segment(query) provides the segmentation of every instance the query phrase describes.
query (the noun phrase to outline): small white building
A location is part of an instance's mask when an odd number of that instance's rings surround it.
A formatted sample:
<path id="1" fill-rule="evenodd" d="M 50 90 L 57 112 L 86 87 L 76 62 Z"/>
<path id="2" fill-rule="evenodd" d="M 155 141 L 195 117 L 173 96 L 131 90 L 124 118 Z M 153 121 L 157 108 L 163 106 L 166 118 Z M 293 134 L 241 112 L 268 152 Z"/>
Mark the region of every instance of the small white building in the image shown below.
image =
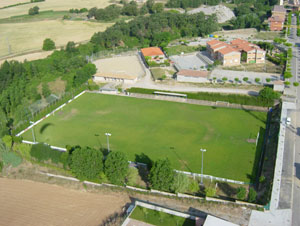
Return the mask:
<path id="1" fill-rule="evenodd" d="M 204 83 L 209 82 L 208 77 L 208 73 L 207 71 L 203 71 L 187 70 L 179 70 L 181 71 L 177 72 L 177 81 L 182 82 L 202 83 Z"/>
<path id="2" fill-rule="evenodd" d="M 124 74 L 104 73 L 95 73 L 97 74 L 93 75 L 93 80 L 96 82 L 120 82 L 132 84 L 136 82 L 137 82 L 138 77 L 137 76 L 133 76 Z"/>
<path id="3" fill-rule="evenodd" d="M 283 92 L 284 90 L 284 82 L 281 80 L 276 80 L 278 81 L 274 81 L 273 84 L 273 90 L 276 91 Z"/>

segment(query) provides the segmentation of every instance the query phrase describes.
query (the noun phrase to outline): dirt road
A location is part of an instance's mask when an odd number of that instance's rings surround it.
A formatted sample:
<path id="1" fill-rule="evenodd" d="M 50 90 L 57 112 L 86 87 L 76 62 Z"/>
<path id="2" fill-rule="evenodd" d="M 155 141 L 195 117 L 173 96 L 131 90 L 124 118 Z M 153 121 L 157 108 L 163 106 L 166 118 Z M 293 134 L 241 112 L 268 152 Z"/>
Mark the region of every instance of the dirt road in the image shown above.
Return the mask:
<path id="1" fill-rule="evenodd" d="M 53 185 L 30 181 L 0 178 L 0 225 L 6 226 L 15 225 L 21 226 L 22 225 L 52 225 L 74 225 L 101 225 L 109 217 L 115 213 L 121 211 L 125 204 L 129 202 L 129 198 L 127 196 L 115 194 L 94 194 L 82 191 L 75 190 Z"/>

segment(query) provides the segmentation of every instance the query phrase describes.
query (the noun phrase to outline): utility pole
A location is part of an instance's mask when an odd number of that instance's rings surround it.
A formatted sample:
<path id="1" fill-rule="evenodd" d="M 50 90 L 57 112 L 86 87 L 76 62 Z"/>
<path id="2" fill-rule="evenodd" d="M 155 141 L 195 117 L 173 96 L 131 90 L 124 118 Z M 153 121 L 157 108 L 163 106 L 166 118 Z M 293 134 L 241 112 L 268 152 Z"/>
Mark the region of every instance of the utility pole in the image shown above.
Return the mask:
<path id="1" fill-rule="evenodd" d="M 108 154 L 110 152 L 109 147 L 109 136 L 111 136 L 111 134 L 109 133 L 105 133 L 105 134 L 107 137 L 107 144 Z"/>
<path id="2" fill-rule="evenodd" d="M 35 122 L 31 121 L 30 122 L 32 126 L 31 130 L 32 129 L 33 142 L 36 143 L 36 141 L 34 131 L 34 123 Z"/>
<path id="3" fill-rule="evenodd" d="M 200 150 L 202 153 L 202 158 L 201 171 L 201 185 L 203 185 L 203 153 L 206 152 L 206 149 L 200 149 Z"/>

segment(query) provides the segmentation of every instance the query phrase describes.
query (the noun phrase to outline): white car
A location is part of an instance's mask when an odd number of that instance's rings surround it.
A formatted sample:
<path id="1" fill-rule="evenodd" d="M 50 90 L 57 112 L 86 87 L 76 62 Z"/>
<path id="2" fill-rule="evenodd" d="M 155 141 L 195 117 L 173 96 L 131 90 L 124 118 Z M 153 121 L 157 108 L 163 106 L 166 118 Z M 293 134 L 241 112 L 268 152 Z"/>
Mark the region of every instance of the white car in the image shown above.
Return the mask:
<path id="1" fill-rule="evenodd" d="M 286 122 L 287 125 L 290 125 L 291 123 L 291 118 L 289 117 L 287 117 Z"/>

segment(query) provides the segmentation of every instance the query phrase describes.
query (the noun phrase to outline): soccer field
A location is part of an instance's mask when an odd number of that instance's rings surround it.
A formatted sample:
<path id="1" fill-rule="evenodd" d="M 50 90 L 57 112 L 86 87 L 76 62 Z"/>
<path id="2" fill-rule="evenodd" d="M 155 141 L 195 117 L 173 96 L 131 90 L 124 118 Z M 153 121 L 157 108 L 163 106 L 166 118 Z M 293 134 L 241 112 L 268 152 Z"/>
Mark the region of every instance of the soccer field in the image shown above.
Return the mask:
<path id="1" fill-rule="evenodd" d="M 107 148 L 105 133 L 108 132 L 112 134 L 109 141 L 111 150 L 125 152 L 130 160 L 135 161 L 150 159 L 155 160 L 168 157 L 175 169 L 201 173 L 201 156 L 200 147 L 208 150 L 204 154 L 204 174 L 250 182 L 249 175 L 253 175 L 253 171 L 256 167 L 255 161 L 260 153 L 256 149 L 255 140 L 259 131 L 263 131 L 265 127 L 266 113 L 260 112 L 251 112 L 237 109 L 219 108 L 156 100 L 140 99 L 126 97 L 87 93 L 64 107 L 62 111 L 57 112 L 34 127 L 37 141 L 44 142 L 57 146 L 76 145 Z M 22 135 L 25 140 L 32 140 L 31 130 Z"/>

